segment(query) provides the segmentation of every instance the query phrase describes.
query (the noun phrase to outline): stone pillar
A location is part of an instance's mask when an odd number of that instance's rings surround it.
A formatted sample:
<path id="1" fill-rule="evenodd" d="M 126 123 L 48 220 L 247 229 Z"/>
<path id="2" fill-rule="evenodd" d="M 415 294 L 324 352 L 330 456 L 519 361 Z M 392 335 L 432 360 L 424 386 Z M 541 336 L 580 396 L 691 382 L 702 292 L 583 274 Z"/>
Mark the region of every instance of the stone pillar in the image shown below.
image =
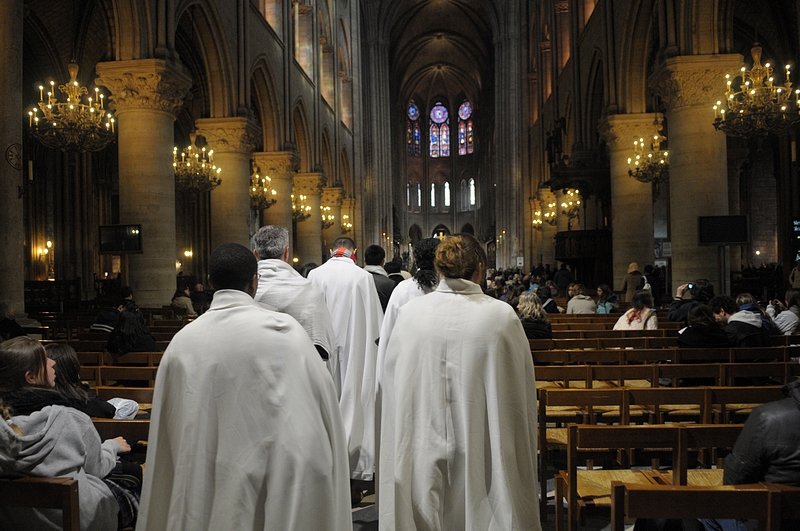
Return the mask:
<path id="1" fill-rule="evenodd" d="M 0 247 L 3 251 L 0 255 L 0 300 L 7 303 L 11 312 L 16 316 L 24 315 L 24 237 L 25 233 L 23 214 L 23 169 L 26 165 L 22 152 L 23 94 L 22 69 L 22 54 L 23 0 L 9 0 L 0 3 L 0 17 L 2 29 L 0 33 L 0 88 L 6 99 L 0 111 L 0 148 L 4 156 L 4 161 L 0 161 L 0 228 Z M 30 93 L 25 95 L 31 102 L 38 98 L 38 94 L 34 94 L 31 86 Z"/>
<path id="2" fill-rule="evenodd" d="M 293 175 L 297 168 L 299 162 L 296 153 L 287 151 L 283 152 L 261 152 L 253 153 L 253 157 L 262 174 L 270 177 L 272 188 L 277 192 L 276 202 L 267 209 L 262 210 L 261 220 L 264 225 L 274 225 L 284 227 L 289 231 L 290 241 L 289 257 L 293 255 L 292 233 L 293 229 L 291 200 Z"/>
<path id="3" fill-rule="evenodd" d="M 143 253 L 128 255 L 126 275 L 138 305 L 145 307 L 159 307 L 167 303 L 175 289 L 176 232 L 175 225 L 175 186 L 171 147 L 174 143 L 173 121 L 192 82 L 181 65 L 158 59 L 145 59 L 101 63 L 97 65 L 98 78 L 95 82 L 110 89 L 118 124 L 120 223 L 142 224 Z"/>
<path id="4" fill-rule="evenodd" d="M 249 246 L 250 201 L 249 196 L 250 174 L 250 156 L 260 131 L 254 123 L 243 117 L 213 118 L 195 120 L 197 133 L 205 138 L 208 144 L 208 148 L 214 150 L 214 161 L 222 170 L 220 176 L 222 180 L 221 184 L 211 191 L 211 248 L 213 249 L 222 244 L 232 242 Z"/>
<path id="5" fill-rule="evenodd" d="M 353 197 L 345 197 L 342 199 L 341 210 L 341 220 L 340 224 L 341 228 L 341 233 L 349 237 L 354 238 L 357 233 L 357 225 L 356 220 L 358 219 L 356 215 L 356 199 Z M 352 225 L 349 229 L 344 225 L 347 220 Z"/>
<path id="6" fill-rule="evenodd" d="M 332 226 L 322 229 L 322 255 L 327 256 L 328 252 L 334 240 L 342 234 L 342 207 L 343 189 L 340 187 L 327 187 L 322 190 L 321 206 L 331 207 L 329 213 L 334 216 L 334 221 Z"/>
<path id="7" fill-rule="evenodd" d="M 299 264 L 313 262 L 320 264 L 322 259 L 321 248 L 322 235 L 320 207 L 322 186 L 325 180 L 321 173 L 299 173 L 294 176 L 293 194 L 306 196 L 305 204 L 310 207 L 310 216 L 304 220 L 297 222 L 297 248 L 294 256 L 299 257 Z"/>
<path id="8" fill-rule="evenodd" d="M 713 283 L 716 293 L 723 287 L 719 248 L 698 245 L 698 216 L 724 215 L 728 213 L 728 198 L 726 136 L 712 127 L 713 115 L 712 107 L 725 93 L 725 74 L 736 72 L 743 62 L 740 54 L 714 55 L 678 56 L 667 59 L 663 68 L 653 75 L 652 85 L 667 106 L 667 117 L 670 152 L 670 214 L 672 253 L 672 294 L 678 285 L 700 278 L 707 278 Z"/>
<path id="9" fill-rule="evenodd" d="M 656 130 L 655 123 L 656 113 L 643 113 L 641 114 L 621 114 L 608 116 L 604 134 L 608 146 L 610 175 L 612 247 L 613 289 L 620 289 L 624 283 L 628 264 L 633 261 L 639 262 L 641 268 L 653 261 L 654 254 L 653 201 L 651 184 L 639 182 L 628 174 L 629 167 L 627 160 L 634 155 L 634 140 L 640 138 L 651 139 Z"/>

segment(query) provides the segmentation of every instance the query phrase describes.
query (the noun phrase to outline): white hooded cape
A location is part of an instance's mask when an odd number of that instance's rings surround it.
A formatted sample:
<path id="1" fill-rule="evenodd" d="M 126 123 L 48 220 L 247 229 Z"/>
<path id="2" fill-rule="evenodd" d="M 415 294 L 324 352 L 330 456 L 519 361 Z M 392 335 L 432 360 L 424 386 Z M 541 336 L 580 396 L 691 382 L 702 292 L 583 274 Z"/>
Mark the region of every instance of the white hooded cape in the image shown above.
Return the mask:
<path id="1" fill-rule="evenodd" d="M 340 405 L 348 441 L 351 479 L 371 480 L 374 474 L 375 462 L 375 386 L 377 347 L 383 313 L 371 274 L 357 266 L 349 257 L 332 257 L 325 264 L 312 270 L 309 274 L 309 279 L 322 290 L 332 321 L 339 348 L 340 371 L 342 382 Z"/>
<path id="2" fill-rule="evenodd" d="M 278 259 L 267 259 L 258 261 L 259 280 L 255 300 L 273 310 L 289 314 L 297 320 L 306 331 L 314 345 L 323 348 L 328 354 L 327 364 L 339 396 L 341 389 L 341 379 L 339 371 L 339 354 L 336 345 L 330 316 L 320 289 L 297 272 L 290 264 Z"/>
<path id="3" fill-rule="evenodd" d="M 379 477 L 379 522 L 381 530 L 540 530 L 537 471 L 536 410 L 535 384 L 531 352 L 519 320 L 510 306 L 483 294 L 479 286 L 467 280 L 443 279 L 435 292 L 408 302 L 401 308 L 388 345 L 384 365 Z"/>
<path id="4" fill-rule="evenodd" d="M 141 531 L 179 530 L 302 530 L 313 529 L 348 530 L 352 529 L 345 438 L 333 383 L 310 340 L 295 318 L 263 308 L 243 291 L 218 290 L 208 311 L 177 333 L 167 348 L 157 374 L 144 484 L 137 529 Z"/>

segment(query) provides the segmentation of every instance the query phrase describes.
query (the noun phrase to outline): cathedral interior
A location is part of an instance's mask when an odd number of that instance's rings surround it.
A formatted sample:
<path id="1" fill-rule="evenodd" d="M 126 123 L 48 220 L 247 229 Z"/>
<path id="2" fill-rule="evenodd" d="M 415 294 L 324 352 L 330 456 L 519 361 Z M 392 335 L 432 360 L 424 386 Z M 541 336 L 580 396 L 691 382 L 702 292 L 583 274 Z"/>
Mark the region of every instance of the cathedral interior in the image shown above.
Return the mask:
<path id="1" fill-rule="evenodd" d="M 787 0 L 91 0 L 5 0 L 0 3 L 3 105 L 0 138 L 6 161 L 0 163 L 0 296 L 20 315 L 44 299 L 68 304 L 95 299 L 115 284 L 131 286 L 143 307 L 167 304 L 177 277 L 205 280 L 210 251 L 223 242 L 247 243 L 259 225 L 289 226 L 295 264 L 321 263 L 337 236 L 350 235 L 360 248 L 379 243 L 390 257 L 406 258 L 417 240 L 436 234 L 471 232 L 486 244 L 492 267 L 530 269 L 538 264 L 568 264 L 588 286 L 605 282 L 620 290 L 629 261 L 664 266 L 671 287 L 702 277 L 726 291 L 748 269 L 779 266 L 786 272 L 800 256 L 800 181 L 797 162 L 798 98 L 790 76 L 800 57 L 800 2 Z"/>

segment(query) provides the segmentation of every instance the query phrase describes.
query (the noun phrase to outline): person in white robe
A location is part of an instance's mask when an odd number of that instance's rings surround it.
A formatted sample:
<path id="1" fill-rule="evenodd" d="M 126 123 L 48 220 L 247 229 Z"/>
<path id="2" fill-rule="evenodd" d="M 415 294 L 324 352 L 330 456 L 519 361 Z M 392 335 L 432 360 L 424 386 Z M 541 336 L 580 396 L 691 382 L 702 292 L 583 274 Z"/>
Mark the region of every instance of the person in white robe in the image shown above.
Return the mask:
<path id="1" fill-rule="evenodd" d="M 331 256 L 325 263 L 310 272 L 308 278 L 322 290 L 331 317 L 339 351 L 340 371 L 342 383 L 340 405 L 348 441 L 351 479 L 369 481 L 373 479 L 375 466 L 375 389 L 377 346 L 383 313 L 371 274 L 355 264 L 355 241 L 346 237 L 340 237 L 335 241 Z"/>
<path id="2" fill-rule="evenodd" d="M 339 354 L 336 345 L 330 316 L 320 289 L 301 275 L 288 263 L 289 249 L 289 231 L 283 227 L 267 225 L 259 229 L 251 240 L 251 249 L 258 262 L 258 271 L 259 277 L 255 300 L 271 309 L 291 315 L 301 324 L 326 363 L 339 395 L 341 390 L 341 380 L 339 370 Z"/>
<path id="3" fill-rule="evenodd" d="M 406 303 L 400 310 L 387 347 L 384 367 L 378 496 L 380 530 L 540 530 L 537 471 L 536 406 L 534 370 L 529 348 L 521 323 L 511 306 L 483 294 L 479 284 L 485 276 L 486 255 L 476 238 L 466 234 L 447 237 L 436 249 L 436 264 L 441 280 L 435 292 Z"/>
<path id="4" fill-rule="evenodd" d="M 216 289 L 209 310 L 176 334 L 163 356 L 156 378 L 143 491 L 137 527 L 138 531 L 187 530 L 352 530 L 352 516 L 350 507 L 346 441 L 333 383 L 306 333 L 293 317 L 266 309 L 253 300 L 257 282 L 257 262 L 250 250 L 240 244 L 224 244 L 213 251 L 209 264 L 211 285 Z"/>

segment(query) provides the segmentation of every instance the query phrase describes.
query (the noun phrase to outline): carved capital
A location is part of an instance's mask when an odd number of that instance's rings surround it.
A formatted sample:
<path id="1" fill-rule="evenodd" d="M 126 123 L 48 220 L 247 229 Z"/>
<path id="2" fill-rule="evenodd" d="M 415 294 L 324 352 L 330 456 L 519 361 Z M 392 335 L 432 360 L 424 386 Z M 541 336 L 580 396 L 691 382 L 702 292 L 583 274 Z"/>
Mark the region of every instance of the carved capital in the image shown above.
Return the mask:
<path id="1" fill-rule="evenodd" d="M 327 187 L 322 189 L 321 203 L 325 206 L 336 207 L 341 206 L 342 202 L 343 194 L 343 189 L 340 187 Z"/>
<path id="2" fill-rule="evenodd" d="M 232 117 L 230 118 L 216 118 L 198 119 L 195 123 L 198 134 L 204 136 L 210 148 L 217 152 L 222 153 L 232 152 L 250 154 L 258 143 L 261 130 L 255 123 L 243 117 Z"/>
<path id="3" fill-rule="evenodd" d="M 293 193 L 309 196 L 318 196 L 321 192 L 325 180 L 323 175 L 319 173 L 299 173 L 294 175 L 293 180 Z"/>
<path id="4" fill-rule="evenodd" d="M 735 73 L 742 64 L 742 56 L 738 54 L 727 54 L 725 55 L 679 56 L 667 59 L 664 65 L 650 77 L 649 82 L 652 92 L 660 97 L 669 110 L 685 107 L 698 106 L 711 108 L 712 104 L 724 96 L 726 86 L 725 73 Z"/>
<path id="5" fill-rule="evenodd" d="M 286 179 L 291 178 L 293 174 L 297 169 L 299 165 L 299 157 L 294 151 L 279 151 L 277 152 L 261 152 L 253 153 L 253 157 L 262 174 L 268 175 L 273 178 L 282 178 Z"/>
<path id="6" fill-rule="evenodd" d="M 554 13 L 559 14 L 569 13 L 569 4 L 568 0 L 558 0 L 554 2 Z"/>
<path id="7" fill-rule="evenodd" d="M 655 123 L 660 116 L 656 113 L 642 113 L 640 114 L 621 114 L 609 115 L 606 120 L 601 122 L 598 127 L 600 133 L 603 139 L 608 143 L 611 148 L 618 148 L 631 147 L 634 140 L 642 137 L 646 138 L 650 137 L 659 131 L 659 126 Z"/>
<path id="8" fill-rule="evenodd" d="M 130 109 L 147 109 L 165 112 L 175 116 L 182 106 L 184 97 L 192 86 L 192 80 L 181 65 L 160 59 L 134 60 L 97 63 L 97 76 L 95 84 L 109 88 L 111 105 L 119 115 Z"/>

